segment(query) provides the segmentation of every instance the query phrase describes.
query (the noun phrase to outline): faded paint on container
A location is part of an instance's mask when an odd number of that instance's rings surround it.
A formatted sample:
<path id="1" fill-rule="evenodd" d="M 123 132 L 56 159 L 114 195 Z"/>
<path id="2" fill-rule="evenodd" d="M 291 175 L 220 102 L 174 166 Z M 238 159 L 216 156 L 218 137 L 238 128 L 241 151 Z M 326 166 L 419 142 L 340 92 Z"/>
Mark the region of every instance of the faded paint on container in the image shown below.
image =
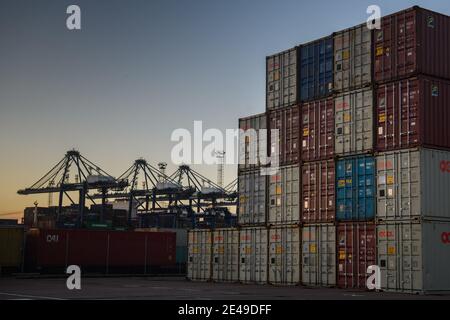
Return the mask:
<path id="1" fill-rule="evenodd" d="M 212 280 L 219 282 L 231 282 L 239 280 L 239 230 L 231 228 L 227 228 L 225 229 L 217 229 L 213 231 L 213 246 L 212 269 Z"/>
<path id="2" fill-rule="evenodd" d="M 301 101 L 308 101 L 322 98 L 332 94 L 333 88 L 333 64 L 334 60 L 333 37 L 329 36 L 300 46 L 301 57 L 300 68 L 300 97 Z"/>
<path id="3" fill-rule="evenodd" d="M 334 91 L 347 91 L 363 87 L 372 83 L 372 30 L 368 29 L 366 24 L 363 24 L 338 32 L 334 34 Z"/>
<path id="4" fill-rule="evenodd" d="M 338 155 L 346 155 L 369 152 L 373 150 L 373 92 L 372 88 L 365 88 L 340 94 L 335 97 L 335 153 Z"/>
<path id="5" fill-rule="evenodd" d="M 370 220 L 375 218 L 375 189 L 376 185 L 375 178 L 376 174 L 375 169 L 375 158 L 371 156 L 356 156 L 354 157 L 348 157 L 338 160 L 336 166 L 336 190 L 337 194 L 336 203 L 336 217 L 338 221 L 347 220 Z"/>
<path id="6" fill-rule="evenodd" d="M 377 156 L 377 220 L 390 220 L 422 218 L 444 220 L 450 220 L 450 199 L 449 195 L 450 185 L 450 151 L 421 148 L 416 148 L 382 153 Z"/>
<path id="7" fill-rule="evenodd" d="M 378 151 L 383 151 L 420 146 L 435 148 L 450 149 L 450 113 L 448 108 L 450 101 L 450 81 L 423 76 L 419 76 L 378 86 L 376 97 L 377 103 L 376 112 L 376 119 L 377 137 L 376 146 Z"/>
<path id="8" fill-rule="evenodd" d="M 297 285 L 300 281 L 300 227 L 296 226 L 278 226 L 269 228 L 269 282 L 272 284 Z"/>
<path id="9" fill-rule="evenodd" d="M 259 224 L 266 224 L 267 206 L 266 207 L 267 200 L 267 183 L 268 179 L 266 175 L 261 175 L 259 170 L 253 171 L 240 173 L 238 178 L 239 194 L 239 207 L 238 222 L 240 225 Z"/>
<path id="10" fill-rule="evenodd" d="M 448 267 L 450 262 L 450 222 L 432 221 L 410 222 L 390 222 L 377 225 L 378 263 L 381 269 L 381 290 L 416 293 L 434 293 L 450 291 L 450 276 Z"/>
<path id="11" fill-rule="evenodd" d="M 304 225 L 302 229 L 302 284 L 310 286 L 336 286 L 336 228 L 334 224 L 328 223 L 324 223 L 322 224 L 318 224 Z"/>
<path id="12" fill-rule="evenodd" d="M 291 166 L 280 167 L 277 174 L 269 176 L 269 209 L 268 224 L 289 224 L 298 223 L 300 220 L 300 210 L 299 206 L 300 198 L 300 193 L 299 166 L 295 165 Z"/>
<path id="13" fill-rule="evenodd" d="M 376 265 L 377 260 L 376 251 L 376 225 L 372 222 L 345 222 L 337 224 L 337 261 L 338 265 L 337 280 L 338 286 L 342 288 L 351 288 L 366 289 L 367 273 L 367 268 L 372 265 Z"/>
<path id="14" fill-rule="evenodd" d="M 296 47 L 266 58 L 266 73 L 267 88 L 266 103 L 267 109 L 273 109 L 290 106 L 296 104 L 298 100 L 297 97 L 298 92 L 297 85 L 297 70 L 298 48 Z"/>
<path id="15" fill-rule="evenodd" d="M 239 271 L 239 280 L 244 283 L 254 283 L 265 284 L 268 280 L 268 275 L 267 271 L 268 267 L 268 231 L 266 227 L 249 227 L 240 229 L 240 248 Z"/>
<path id="16" fill-rule="evenodd" d="M 22 265 L 23 261 L 24 247 L 24 229 L 20 227 L 0 227 L 0 274 L 2 268 L 9 268 L 20 269 Z"/>
<path id="17" fill-rule="evenodd" d="M 381 29 L 374 32 L 375 36 L 374 41 L 374 73 L 375 81 L 379 82 L 383 82 L 401 78 L 405 78 L 419 73 L 450 79 L 450 65 L 448 62 L 450 54 L 450 17 L 445 15 L 414 6 L 416 7 L 411 8 L 386 16 L 381 19 Z"/>
<path id="18" fill-rule="evenodd" d="M 302 113 L 302 142 L 301 157 L 303 161 L 311 161 L 331 158 L 334 156 L 335 130 L 335 115 L 333 98 L 327 98 L 329 99 L 317 100 L 308 103 L 304 103 L 301 107 Z"/>
<path id="19" fill-rule="evenodd" d="M 335 221 L 335 160 L 325 160 L 323 161 L 302 163 L 302 223 L 308 223 L 331 222 Z"/>
<path id="20" fill-rule="evenodd" d="M 212 271 L 212 234 L 211 230 L 189 230 L 188 235 L 188 257 L 187 274 L 187 278 L 191 280 L 202 281 L 207 281 L 211 279 Z"/>
<path id="21" fill-rule="evenodd" d="M 255 169 L 261 166 L 259 154 L 267 156 L 267 149 L 268 143 L 267 138 L 268 132 L 264 134 L 259 130 L 263 129 L 267 129 L 267 120 L 265 112 L 264 114 L 260 114 L 249 117 L 239 119 L 239 128 L 244 131 L 240 137 L 239 144 L 239 163 L 238 167 L 239 171 L 250 170 Z"/>
<path id="22" fill-rule="evenodd" d="M 278 144 L 279 165 L 286 165 L 298 163 L 300 159 L 300 140 L 299 125 L 300 109 L 297 105 L 289 108 L 284 108 L 280 110 L 273 111 L 269 113 L 269 129 L 279 129 Z M 274 155 L 277 150 L 276 145 L 277 141 L 272 141 L 272 137 L 269 138 L 270 144 L 270 156 Z"/>

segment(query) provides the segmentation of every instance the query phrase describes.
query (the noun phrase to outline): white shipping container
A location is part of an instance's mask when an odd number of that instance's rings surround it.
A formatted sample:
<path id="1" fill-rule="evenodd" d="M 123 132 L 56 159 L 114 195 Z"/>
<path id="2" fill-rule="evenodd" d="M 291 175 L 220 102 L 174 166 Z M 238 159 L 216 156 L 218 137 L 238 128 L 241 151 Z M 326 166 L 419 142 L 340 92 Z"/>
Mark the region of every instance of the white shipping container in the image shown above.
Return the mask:
<path id="1" fill-rule="evenodd" d="M 376 157 L 377 165 L 377 212 L 376 216 L 378 220 L 385 220 L 423 218 L 441 220 L 450 220 L 450 152 L 446 151 L 423 148 L 415 148 L 381 153 Z"/>
<path id="2" fill-rule="evenodd" d="M 259 169 L 258 170 L 240 173 L 238 178 L 239 196 L 239 206 L 238 223 L 242 225 L 266 224 L 266 213 L 267 177 L 266 175 L 261 175 Z"/>
<path id="3" fill-rule="evenodd" d="M 267 266 L 268 268 L 268 231 L 266 227 L 249 227 L 240 229 L 240 248 L 239 271 L 239 280 L 244 283 L 251 283 L 266 284 L 268 279 Z"/>
<path id="4" fill-rule="evenodd" d="M 292 165 L 290 166 L 280 167 L 276 174 L 269 176 L 269 209 L 268 224 L 292 224 L 300 222 L 300 215 L 299 202 L 300 194 L 299 165 Z"/>
<path id="5" fill-rule="evenodd" d="M 269 282 L 272 284 L 278 284 L 297 285 L 300 281 L 300 227 L 296 226 L 278 226 L 269 228 Z"/>
<path id="6" fill-rule="evenodd" d="M 310 286 L 336 286 L 336 226 L 330 223 L 324 224 L 316 224 L 304 225 L 302 229 L 302 284 Z"/>
<path id="7" fill-rule="evenodd" d="M 188 253 L 187 276 L 188 279 L 198 281 L 207 281 L 211 279 L 212 235 L 211 230 L 189 230 L 188 235 Z"/>
<path id="8" fill-rule="evenodd" d="M 425 220 L 421 222 L 414 221 L 390 222 L 381 223 L 377 225 L 377 238 L 378 264 L 381 269 L 381 284 L 382 290 L 390 291 L 416 293 L 433 293 L 450 291 L 450 275 L 449 271 L 450 257 L 450 222 L 434 221 Z"/>
<path id="9" fill-rule="evenodd" d="M 212 280 L 219 282 L 233 282 L 239 280 L 239 233 L 238 229 L 228 228 L 218 229 L 213 231 L 213 247 L 212 270 Z"/>
<path id="10" fill-rule="evenodd" d="M 240 132 L 239 141 L 239 163 L 238 167 L 239 171 L 255 169 L 261 166 L 260 155 L 267 156 L 267 143 L 268 132 L 261 131 L 261 129 L 267 129 L 267 121 L 266 114 L 264 113 L 248 117 L 239 119 L 239 129 L 243 130 L 242 135 Z"/>

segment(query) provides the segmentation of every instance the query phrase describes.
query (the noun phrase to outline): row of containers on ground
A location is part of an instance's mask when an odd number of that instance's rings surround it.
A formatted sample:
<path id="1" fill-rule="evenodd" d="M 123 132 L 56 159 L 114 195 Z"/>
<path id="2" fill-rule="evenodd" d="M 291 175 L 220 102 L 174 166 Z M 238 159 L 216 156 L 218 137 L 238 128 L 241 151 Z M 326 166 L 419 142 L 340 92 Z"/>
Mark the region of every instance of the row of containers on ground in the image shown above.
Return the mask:
<path id="1" fill-rule="evenodd" d="M 393 221 L 381 223 L 365 222 L 350 222 L 295 225 L 285 226 L 234 228 L 211 230 L 189 230 L 187 278 L 194 281 L 235 282 L 251 284 L 294 285 L 348 288 L 366 290 L 367 280 L 369 276 L 367 268 L 372 265 L 378 265 L 380 269 L 381 290 L 398 292 L 419 293 L 435 293 L 450 291 L 450 276 L 448 269 L 450 254 L 450 221 L 421 220 L 423 221 Z"/>

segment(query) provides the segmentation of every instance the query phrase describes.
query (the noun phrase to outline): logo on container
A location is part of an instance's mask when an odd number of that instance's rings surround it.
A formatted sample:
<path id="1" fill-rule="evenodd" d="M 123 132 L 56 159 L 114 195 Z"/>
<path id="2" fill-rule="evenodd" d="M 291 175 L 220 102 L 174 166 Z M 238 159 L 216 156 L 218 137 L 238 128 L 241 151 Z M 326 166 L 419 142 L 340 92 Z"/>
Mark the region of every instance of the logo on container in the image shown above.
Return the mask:
<path id="1" fill-rule="evenodd" d="M 444 174 L 445 172 L 450 173 L 450 161 L 442 160 L 440 163 L 440 169 Z"/>
<path id="2" fill-rule="evenodd" d="M 441 235 L 441 237 L 442 243 L 447 244 L 449 244 L 450 242 L 450 232 L 443 232 Z"/>
<path id="3" fill-rule="evenodd" d="M 46 236 L 46 242 L 51 243 L 55 243 L 59 242 L 59 235 L 52 235 L 50 234 Z"/>

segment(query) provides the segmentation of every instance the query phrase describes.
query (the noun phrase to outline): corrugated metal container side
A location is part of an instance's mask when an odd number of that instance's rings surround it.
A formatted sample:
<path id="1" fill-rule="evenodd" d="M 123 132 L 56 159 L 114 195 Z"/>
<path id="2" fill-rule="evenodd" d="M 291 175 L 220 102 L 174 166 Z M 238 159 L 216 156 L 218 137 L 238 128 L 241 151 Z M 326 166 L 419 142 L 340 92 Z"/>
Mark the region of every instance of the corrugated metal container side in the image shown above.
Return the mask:
<path id="1" fill-rule="evenodd" d="M 306 162 L 302 164 L 302 223 L 308 223 L 331 222 L 335 221 L 335 160 L 323 160 L 325 161 L 313 162 Z"/>
<path id="2" fill-rule="evenodd" d="M 422 76 L 389 83 L 378 86 L 376 96 L 376 120 L 377 136 L 376 146 L 378 151 L 383 151 L 420 146 L 424 146 L 433 148 L 450 149 L 450 113 L 449 109 L 450 101 L 450 81 Z"/>
<path id="3" fill-rule="evenodd" d="M 444 220 L 450 220 L 450 199 L 449 195 L 450 185 L 450 151 L 419 148 L 380 153 L 376 158 L 377 164 L 377 220 L 405 220 L 422 218 Z"/>
<path id="4" fill-rule="evenodd" d="M 311 161 L 331 158 L 334 156 L 335 130 L 335 115 L 333 98 L 327 98 L 329 99 L 316 100 L 308 103 L 304 103 L 301 107 L 302 113 L 302 142 L 301 157 L 303 161 Z"/>
<path id="5" fill-rule="evenodd" d="M 175 232 L 176 234 L 176 263 L 181 264 L 186 264 L 187 260 L 187 251 L 188 253 L 187 246 L 188 238 L 187 233 L 188 235 L 188 231 L 187 229 L 175 228 L 174 229 L 168 228 L 161 228 L 157 230 L 159 231 L 168 232 Z"/>
<path id="6" fill-rule="evenodd" d="M 332 94 L 333 90 L 333 65 L 334 59 L 333 40 L 333 36 L 329 36 L 300 46 L 300 97 L 301 101 L 305 101 L 316 100 Z"/>
<path id="7" fill-rule="evenodd" d="M 266 223 L 267 209 L 266 202 L 267 204 L 267 189 L 268 179 L 266 175 L 261 175 L 259 170 L 254 170 L 256 171 L 242 172 L 238 175 L 239 199 L 238 224 L 243 225 L 253 225 L 264 224 Z"/>
<path id="8" fill-rule="evenodd" d="M 243 283 L 252 283 L 265 284 L 268 280 L 268 275 L 267 271 L 268 267 L 268 231 L 266 227 L 249 227 L 240 229 L 240 248 L 239 271 L 239 280 Z"/>
<path id="9" fill-rule="evenodd" d="M 381 30 L 375 30 L 374 49 L 375 56 L 374 67 L 374 73 L 375 81 L 379 82 L 383 82 L 407 77 L 421 73 L 448 79 L 450 78 L 450 65 L 448 62 L 450 54 L 450 17 L 439 13 L 420 8 L 416 6 L 387 16 L 381 19 Z"/>
<path id="10" fill-rule="evenodd" d="M 376 188 L 375 178 L 376 174 L 375 169 L 375 158 L 372 156 L 354 156 L 337 160 L 336 169 L 336 190 L 337 194 L 336 201 L 336 217 L 338 221 L 361 220 L 371 220 L 375 218 L 375 186 Z"/>
<path id="11" fill-rule="evenodd" d="M 243 136 L 240 136 L 239 147 L 239 162 L 238 169 L 239 171 L 250 170 L 258 168 L 261 166 L 259 154 L 267 155 L 267 145 L 268 147 L 267 135 L 271 133 L 264 134 L 260 134 L 260 129 L 267 129 L 267 118 L 265 113 L 239 119 L 239 129 L 244 130 Z M 252 135 L 253 134 L 246 131 L 250 129 L 256 130 L 256 136 Z"/>
<path id="12" fill-rule="evenodd" d="M 213 246 L 212 269 L 212 280 L 219 282 L 233 282 L 239 280 L 239 230 L 231 228 L 227 228 L 225 229 L 217 229 L 213 231 Z"/>
<path id="13" fill-rule="evenodd" d="M 300 210 L 299 206 L 300 202 L 300 181 L 299 172 L 300 167 L 297 165 L 280 167 L 278 173 L 269 176 L 269 205 L 268 224 L 292 224 L 300 222 Z"/>
<path id="14" fill-rule="evenodd" d="M 281 166 L 298 163 L 300 159 L 300 140 L 299 125 L 300 110 L 299 106 L 292 106 L 294 107 L 284 108 L 280 110 L 273 111 L 269 113 L 269 129 L 279 129 L 278 145 L 279 163 Z M 276 153 L 276 141 L 272 141 L 272 137 L 269 137 L 270 149 L 269 155 Z"/>
<path id="15" fill-rule="evenodd" d="M 12 226 L 13 227 L 5 226 L 0 227 L 0 274 L 4 271 L 10 269 L 13 271 L 18 271 L 22 268 L 24 249 L 24 230 L 22 227 Z"/>
<path id="16" fill-rule="evenodd" d="M 202 230 L 196 229 L 198 230 L 188 230 L 188 254 L 187 277 L 188 279 L 198 281 L 207 281 L 211 280 L 212 272 L 212 231 L 204 229 Z"/>
<path id="17" fill-rule="evenodd" d="M 366 289 L 367 274 L 366 272 L 368 267 L 376 264 L 377 259 L 376 252 L 376 227 L 374 222 L 342 222 L 337 225 L 337 261 L 338 265 L 337 282 L 339 287 L 344 288 L 351 288 Z"/>
<path id="18" fill-rule="evenodd" d="M 411 222 L 390 222 L 377 225 L 378 263 L 381 269 L 381 284 L 382 290 L 390 291 L 416 293 L 437 293 L 450 291 L 450 275 L 448 271 L 450 262 L 450 222 L 432 221 Z"/>
<path id="19" fill-rule="evenodd" d="M 336 155 L 351 155 L 359 153 L 367 153 L 372 151 L 374 142 L 373 133 L 374 125 L 373 118 L 374 110 L 373 91 L 371 87 L 360 89 L 340 94 L 335 97 L 335 151 Z"/>
<path id="20" fill-rule="evenodd" d="M 372 45 L 373 31 L 367 28 L 367 24 L 363 24 L 335 33 L 334 36 L 334 90 L 340 92 L 347 91 L 363 87 L 372 83 Z"/>
<path id="21" fill-rule="evenodd" d="M 323 223 L 321 224 L 316 224 L 304 225 L 301 230 L 302 234 L 302 284 L 309 286 L 336 286 L 336 225 L 329 223 Z"/>
<path id="22" fill-rule="evenodd" d="M 298 100 L 297 73 L 298 48 L 296 47 L 271 56 L 266 58 L 266 81 L 267 85 L 266 90 L 266 106 L 268 110 L 273 109 L 290 106 L 296 104 Z"/>
<path id="23" fill-rule="evenodd" d="M 269 228 L 269 281 L 272 284 L 287 285 L 297 285 L 300 281 L 300 227 L 296 226 L 277 226 Z"/>

